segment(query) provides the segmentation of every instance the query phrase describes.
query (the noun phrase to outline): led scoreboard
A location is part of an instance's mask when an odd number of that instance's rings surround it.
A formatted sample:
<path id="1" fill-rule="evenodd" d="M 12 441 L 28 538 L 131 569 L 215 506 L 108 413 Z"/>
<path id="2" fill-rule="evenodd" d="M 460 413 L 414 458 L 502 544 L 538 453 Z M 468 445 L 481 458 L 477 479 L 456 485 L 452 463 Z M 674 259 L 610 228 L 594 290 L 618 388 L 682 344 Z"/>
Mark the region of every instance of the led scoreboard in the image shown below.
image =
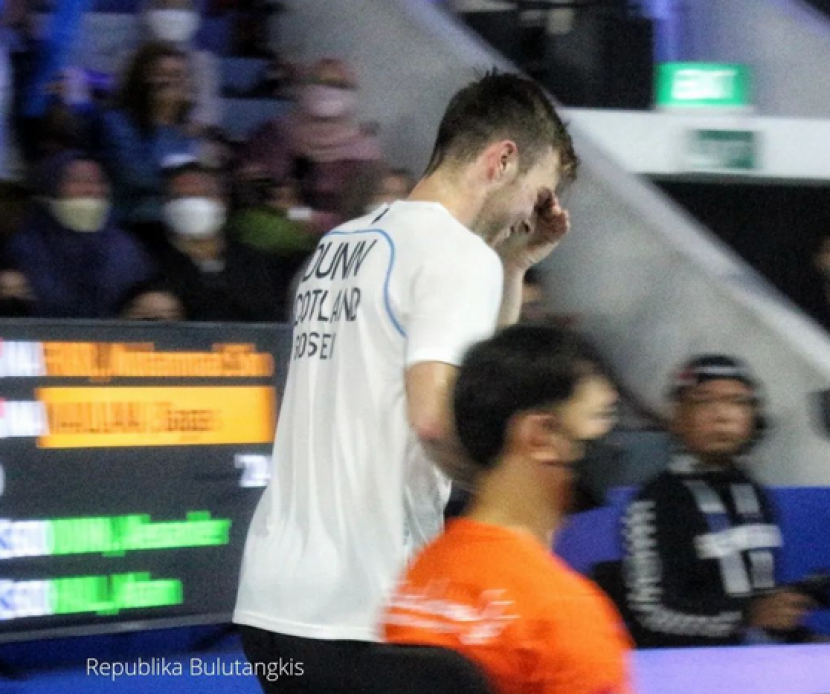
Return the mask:
<path id="1" fill-rule="evenodd" d="M 290 330 L 281 326 L 241 326 L 3 321 L 0 334 L 0 642 L 74 634 L 227 621 L 232 613 L 243 545 L 254 507 L 270 477 L 270 456 L 279 402 L 277 385 L 284 382 L 290 349 Z"/>

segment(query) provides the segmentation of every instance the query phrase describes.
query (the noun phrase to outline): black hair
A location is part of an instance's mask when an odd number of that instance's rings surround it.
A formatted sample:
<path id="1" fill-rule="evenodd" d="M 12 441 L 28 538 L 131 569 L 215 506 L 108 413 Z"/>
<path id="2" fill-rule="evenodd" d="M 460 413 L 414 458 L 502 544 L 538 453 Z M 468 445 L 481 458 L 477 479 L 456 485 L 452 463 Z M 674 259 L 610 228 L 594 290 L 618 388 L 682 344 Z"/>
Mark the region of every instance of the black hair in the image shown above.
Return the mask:
<path id="1" fill-rule="evenodd" d="M 575 178 L 578 162 L 572 141 L 565 125 L 545 93 L 538 83 L 516 74 L 503 73 L 493 70 L 463 88 L 451 99 L 439 127 L 437 138 L 426 173 L 430 174 L 447 161 L 471 162 L 490 144 L 500 139 L 512 139 L 519 148 L 520 170 L 525 171 L 530 168 L 551 148 L 559 152 L 563 181 Z"/>
<path id="2" fill-rule="evenodd" d="M 151 72 L 160 61 L 167 58 L 179 59 L 189 66 L 186 53 L 171 45 L 159 42 L 147 42 L 137 51 L 129 65 L 117 97 L 118 105 L 132 121 L 143 136 L 147 136 L 154 128 L 152 105 L 152 86 L 149 80 Z M 177 119 L 178 125 L 184 125 L 193 105 L 189 100 L 182 103 Z"/>
<path id="3" fill-rule="evenodd" d="M 162 178 L 166 185 L 170 185 L 171 181 L 185 174 L 196 173 L 219 177 L 221 176 L 221 172 L 214 168 L 205 165 L 195 158 L 193 160 L 189 160 L 184 163 L 172 165 L 162 166 Z"/>
<path id="4" fill-rule="evenodd" d="M 589 375 L 600 372 L 593 357 L 594 353 L 580 337 L 571 331 L 548 326 L 518 325 L 509 328 L 472 348 L 461 366 L 454 392 L 454 413 L 457 434 L 464 448 L 474 463 L 484 469 L 493 468 L 503 450 L 508 427 L 512 418 L 518 414 L 550 407 L 564 402 L 572 396 L 579 382 Z"/>
<path id="5" fill-rule="evenodd" d="M 162 178 L 165 190 L 169 193 L 174 182 L 179 178 L 188 174 L 200 174 L 211 178 L 215 180 L 220 198 L 227 198 L 230 193 L 230 186 L 228 177 L 224 171 L 215 167 L 207 166 L 196 159 L 182 164 L 162 168 Z"/>
<path id="6" fill-rule="evenodd" d="M 161 293 L 173 295 L 180 303 L 185 311 L 184 301 L 181 296 L 167 278 L 159 275 L 132 285 L 126 293 L 120 299 L 116 307 L 116 316 L 122 316 L 128 311 L 138 298 L 146 294 L 155 293 Z"/>

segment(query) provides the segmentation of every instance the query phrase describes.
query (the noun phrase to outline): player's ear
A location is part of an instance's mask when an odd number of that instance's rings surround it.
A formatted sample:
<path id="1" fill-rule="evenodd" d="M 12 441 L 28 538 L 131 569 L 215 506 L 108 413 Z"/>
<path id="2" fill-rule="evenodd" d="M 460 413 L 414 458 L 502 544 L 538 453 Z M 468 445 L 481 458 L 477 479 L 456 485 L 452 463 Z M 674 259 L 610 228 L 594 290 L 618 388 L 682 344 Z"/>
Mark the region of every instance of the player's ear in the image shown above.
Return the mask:
<path id="1" fill-rule="evenodd" d="M 483 155 L 487 179 L 491 182 L 496 183 L 509 181 L 513 178 L 518 170 L 519 156 L 517 144 L 512 140 L 501 140 L 488 146 Z"/>
<path id="2" fill-rule="evenodd" d="M 569 461 L 569 453 L 566 438 L 562 435 L 559 417 L 555 413 L 545 412 L 530 412 L 518 416 L 514 422 L 514 439 L 515 443 L 526 457 L 540 464 L 558 464 Z"/>

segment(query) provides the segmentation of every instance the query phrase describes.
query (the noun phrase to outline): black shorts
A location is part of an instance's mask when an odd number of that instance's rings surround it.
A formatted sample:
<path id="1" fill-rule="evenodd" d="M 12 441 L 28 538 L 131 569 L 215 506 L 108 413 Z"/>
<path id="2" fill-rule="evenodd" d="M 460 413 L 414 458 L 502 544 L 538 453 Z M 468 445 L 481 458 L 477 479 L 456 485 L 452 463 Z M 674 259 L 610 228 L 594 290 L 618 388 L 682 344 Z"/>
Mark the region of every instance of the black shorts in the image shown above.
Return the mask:
<path id="1" fill-rule="evenodd" d="M 483 673 L 458 653 L 441 648 L 396 646 L 355 641 L 327 641 L 284 635 L 246 626 L 239 626 L 245 655 L 254 668 L 264 692 L 270 694 L 488 694 L 491 690 Z"/>
<path id="2" fill-rule="evenodd" d="M 355 641 L 331 641 L 303 638 L 279 634 L 247 626 L 239 626 L 245 655 L 254 668 L 264 692 L 284 694 L 322 692 L 333 694 L 360 692 L 361 688 L 355 679 L 364 676 L 364 663 L 367 653 L 375 644 Z"/>

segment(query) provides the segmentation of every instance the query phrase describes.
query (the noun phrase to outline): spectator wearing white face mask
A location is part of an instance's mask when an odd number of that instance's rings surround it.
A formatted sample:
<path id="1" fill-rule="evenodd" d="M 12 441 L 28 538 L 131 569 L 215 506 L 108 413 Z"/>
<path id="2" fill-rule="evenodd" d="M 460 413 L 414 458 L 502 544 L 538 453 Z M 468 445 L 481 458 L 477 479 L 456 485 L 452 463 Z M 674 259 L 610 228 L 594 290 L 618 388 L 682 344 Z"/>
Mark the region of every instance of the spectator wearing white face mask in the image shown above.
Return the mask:
<path id="1" fill-rule="evenodd" d="M 357 121 L 358 93 L 356 77 L 343 61 L 325 58 L 315 64 L 300 92 L 297 106 L 287 118 L 268 123 L 252 137 L 242 156 L 243 169 L 264 171 L 276 181 L 292 178 L 298 182 L 301 196 L 314 211 L 334 214 L 336 224 L 361 212 L 368 204 L 373 191 L 370 182 L 379 178 L 383 170 L 381 149 L 377 138 Z"/>
<path id="2" fill-rule="evenodd" d="M 26 279 L 27 287 L 23 294 L 32 300 L 32 315 L 56 318 L 105 318 L 114 316 L 122 300 L 133 286 L 149 279 L 156 272 L 151 261 L 134 238 L 112 223 L 110 186 L 98 162 L 76 152 L 67 151 L 45 160 L 34 173 L 33 182 L 37 199 L 28 217 L 5 246 L 5 261 Z"/>
<path id="3" fill-rule="evenodd" d="M 198 321 L 276 321 L 277 299 L 267 261 L 259 255 L 227 238 L 225 231 L 227 215 L 227 199 L 221 175 L 196 163 L 190 163 L 166 172 L 166 201 L 162 210 L 168 241 L 159 251 L 159 263 L 163 274 L 174 293 L 181 298 L 188 319 Z"/>
<path id="4" fill-rule="evenodd" d="M 220 95 L 220 81 L 218 61 L 213 53 L 195 48 L 195 40 L 200 26 L 201 20 L 198 10 L 192 0 L 149 0 L 143 7 L 141 14 L 142 27 L 148 40 L 171 44 L 187 56 L 192 83 L 193 107 L 188 117 L 191 135 L 198 136 L 208 129 L 221 126 L 222 122 L 222 103 Z"/>

